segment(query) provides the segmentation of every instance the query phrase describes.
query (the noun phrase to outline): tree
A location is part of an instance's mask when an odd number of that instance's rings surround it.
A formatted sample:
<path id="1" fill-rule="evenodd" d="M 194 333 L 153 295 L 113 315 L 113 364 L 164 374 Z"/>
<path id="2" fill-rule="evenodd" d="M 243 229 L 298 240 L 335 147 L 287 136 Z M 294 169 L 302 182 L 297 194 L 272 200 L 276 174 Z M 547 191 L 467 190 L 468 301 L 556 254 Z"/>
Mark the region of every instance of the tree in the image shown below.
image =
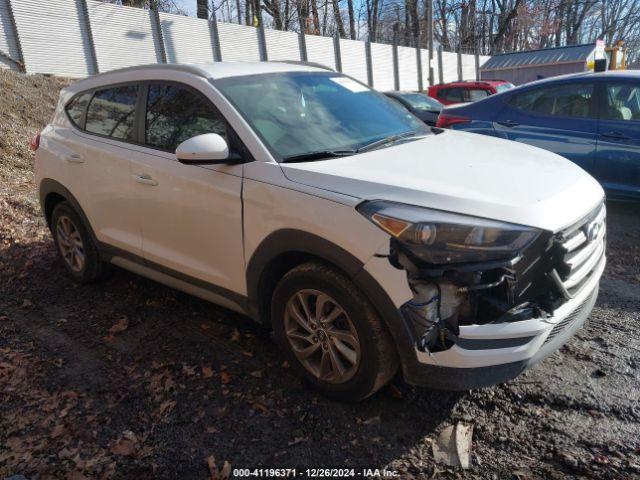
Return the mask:
<path id="1" fill-rule="evenodd" d="M 197 17 L 201 19 L 208 19 L 209 17 L 209 7 L 208 0 L 196 0 L 197 4 Z"/>

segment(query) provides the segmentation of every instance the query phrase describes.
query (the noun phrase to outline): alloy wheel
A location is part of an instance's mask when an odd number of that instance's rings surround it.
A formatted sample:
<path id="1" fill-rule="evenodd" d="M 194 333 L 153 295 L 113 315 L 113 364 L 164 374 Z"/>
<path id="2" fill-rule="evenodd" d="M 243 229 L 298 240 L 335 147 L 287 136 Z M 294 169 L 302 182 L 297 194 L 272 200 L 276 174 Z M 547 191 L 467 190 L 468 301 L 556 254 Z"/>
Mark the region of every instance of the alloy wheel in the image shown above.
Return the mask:
<path id="1" fill-rule="evenodd" d="M 357 372 L 361 358 L 361 347 L 355 327 L 345 310 L 330 296 L 318 290 L 305 289 L 297 292 L 290 298 L 286 305 L 284 326 L 287 339 L 296 357 L 307 370 L 320 380 L 336 384 L 347 382 Z"/>
<path id="2" fill-rule="evenodd" d="M 85 251 L 83 242 L 77 227 L 68 216 L 63 215 L 58 218 L 56 229 L 56 233 L 58 245 L 63 258 L 69 267 L 76 272 L 81 272 L 85 265 Z"/>

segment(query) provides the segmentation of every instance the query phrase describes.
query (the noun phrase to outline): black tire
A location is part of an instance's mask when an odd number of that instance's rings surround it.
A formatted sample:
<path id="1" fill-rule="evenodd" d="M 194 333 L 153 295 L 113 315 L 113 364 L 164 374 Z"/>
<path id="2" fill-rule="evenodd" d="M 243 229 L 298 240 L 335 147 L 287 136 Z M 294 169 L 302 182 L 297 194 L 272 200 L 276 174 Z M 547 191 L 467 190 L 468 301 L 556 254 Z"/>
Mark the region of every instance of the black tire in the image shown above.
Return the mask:
<path id="1" fill-rule="evenodd" d="M 57 251 L 66 270 L 73 279 L 80 283 L 89 283 L 101 279 L 105 274 L 107 270 L 108 264 L 100 260 L 98 250 L 93 238 L 89 232 L 88 228 L 69 202 L 63 201 L 56 205 L 52 213 L 51 222 L 51 229 L 56 247 Z M 84 260 L 81 268 L 74 268 L 69 260 L 65 256 L 63 249 L 61 235 L 58 230 L 59 226 L 69 224 L 66 222 L 70 222 L 77 232 L 82 243 L 81 249 L 84 256 Z"/>
<path id="2" fill-rule="evenodd" d="M 327 396 L 340 400 L 357 401 L 367 398 L 387 383 L 397 371 L 399 362 L 394 343 L 388 331 L 374 308 L 364 295 L 345 275 L 325 264 L 314 261 L 299 266 L 288 272 L 279 282 L 273 295 L 271 309 L 275 337 L 286 356 L 289 363 L 305 377 L 314 387 Z M 348 317 L 350 331 L 355 330 L 359 346 L 359 362 L 354 366 L 349 366 L 352 372 L 350 377 L 330 382 L 311 372 L 298 358 L 285 330 L 285 323 L 290 326 L 292 316 L 287 309 L 288 303 L 300 292 L 316 291 L 329 296 Z M 323 338 L 330 342 L 335 342 L 334 338 L 323 333 Z M 324 355 L 322 351 L 313 355 Z"/>

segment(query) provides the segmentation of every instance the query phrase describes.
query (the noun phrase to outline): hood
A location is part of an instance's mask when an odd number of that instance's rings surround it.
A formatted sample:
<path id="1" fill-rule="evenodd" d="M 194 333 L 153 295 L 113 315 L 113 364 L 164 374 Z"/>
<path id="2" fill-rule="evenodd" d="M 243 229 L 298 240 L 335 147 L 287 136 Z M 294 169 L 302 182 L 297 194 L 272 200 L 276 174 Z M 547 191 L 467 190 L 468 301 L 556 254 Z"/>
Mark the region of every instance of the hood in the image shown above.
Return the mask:
<path id="1" fill-rule="evenodd" d="M 291 181 L 367 200 L 381 199 L 520 224 L 553 231 L 557 231 L 579 219 L 602 201 L 604 193 L 599 184 L 581 168 L 556 154 L 528 145 L 476 134 L 448 130 L 415 141 L 351 156 L 312 162 L 281 164 L 285 175 Z"/>

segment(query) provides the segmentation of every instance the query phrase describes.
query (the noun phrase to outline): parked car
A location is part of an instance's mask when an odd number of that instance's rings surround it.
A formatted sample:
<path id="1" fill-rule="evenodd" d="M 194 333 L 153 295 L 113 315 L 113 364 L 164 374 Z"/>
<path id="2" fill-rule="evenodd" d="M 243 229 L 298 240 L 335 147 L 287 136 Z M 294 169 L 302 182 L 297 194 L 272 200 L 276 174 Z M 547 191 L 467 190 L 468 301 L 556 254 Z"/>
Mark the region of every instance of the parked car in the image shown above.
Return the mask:
<path id="1" fill-rule="evenodd" d="M 428 92 L 429 96 L 437 100 L 445 105 L 473 102 L 504 91 L 514 88 L 514 85 L 509 82 L 501 80 L 491 80 L 473 81 L 459 81 L 436 85 L 429 87 Z"/>
<path id="2" fill-rule="evenodd" d="M 381 94 L 342 74 L 306 65 L 220 62 L 202 65 L 152 65 L 109 72 L 76 82 L 63 90 L 51 123 L 34 140 L 36 177 L 43 212 L 66 270 L 79 283 L 96 281 L 113 264 L 242 313 L 272 329 L 289 363 L 324 394 L 343 399 L 363 399 L 380 388 L 401 368 L 407 383 L 449 389 L 467 389 L 506 381 L 553 352 L 580 328 L 594 305 L 605 260 L 603 191 L 596 181 L 571 162 L 544 150 L 483 136 L 430 128 Z"/>
<path id="3" fill-rule="evenodd" d="M 440 116 L 438 126 L 485 134 L 522 142 L 549 150 L 565 157 L 577 164 L 598 179 L 611 199 L 640 199 L 640 71 L 609 71 L 600 73 L 584 73 L 552 78 L 534 82 L 474 104 L 448 109 Z"/>
<path id="4" fill-rule="evenodd" d="M 389 91 L 384 94 L 399 103 L 413 114 L 430 126 L 435 126 L 440 112 L 442 110 L 443 104 L 425 94 L 415 92 L 393 91 Z"/>

